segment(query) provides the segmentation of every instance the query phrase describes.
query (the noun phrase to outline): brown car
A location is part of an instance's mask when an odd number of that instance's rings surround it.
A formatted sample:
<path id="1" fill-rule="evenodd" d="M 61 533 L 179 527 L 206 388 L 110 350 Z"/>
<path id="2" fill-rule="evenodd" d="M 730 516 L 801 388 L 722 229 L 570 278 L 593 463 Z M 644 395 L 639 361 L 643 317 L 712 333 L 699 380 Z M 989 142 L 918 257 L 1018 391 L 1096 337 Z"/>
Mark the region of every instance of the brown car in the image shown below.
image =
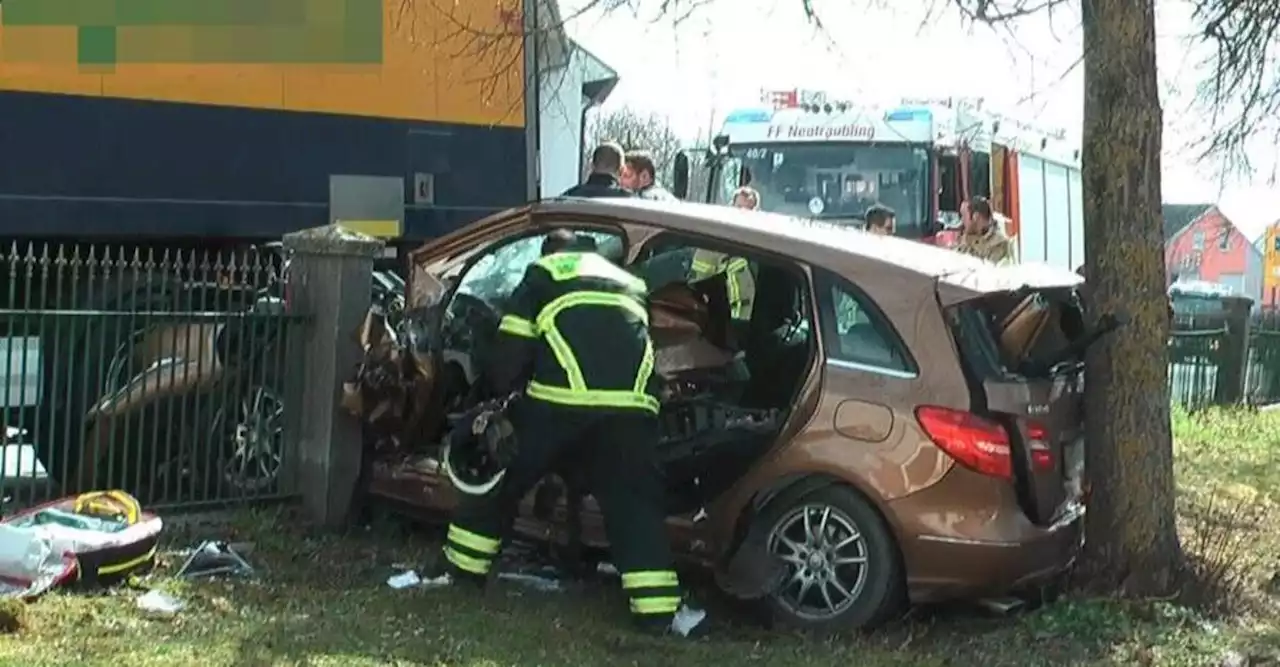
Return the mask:
<path id="1" fill-rule="evenodd" d="M 1051 579 L 1071 565 L 1082 539 L 1082 346 L 1069 343 L 1085 336 L 1076 274 L 1033 265 L 997 267 L 946 249 L 765 213 L 678 202 L 556 199 L 497 214 L 413 252 L 406 324 L 411 355 L 366 338 L 370 351 L 362 375 L 382 377 L 363 405 L 394 395 L 395 373 L 410 396 L 363 411 L 380 435 L 370 489 L 373 496 L 422 510 L 449 511 L 458 493 L 437 463 L 449 413 L 465 412 L 476 400 L 470 389 L 505 302 L 551 229 L 568 228 L 596 239 L 597 250 L 647 280 L 659 372 L 665 381 L 662 450 L 670 497 L 670 534 L 677 551 L 722 573 L 746 552 L 767 550 L 785 565 L 785 577 L 762 596 L 778 620 L 805 627 L 870 625 L 911 601 L 999 595 Z M 526 500 L 516 530 L 533 538 L 567 541 L 565 495 L 549 480 Z M 606 547 L 600 514 L 588 497 L 581 508 L 582 541 Z M 693 266 L 709 258 L 746 268 L 735 288 L 724 271 L 708 277 Z"/>

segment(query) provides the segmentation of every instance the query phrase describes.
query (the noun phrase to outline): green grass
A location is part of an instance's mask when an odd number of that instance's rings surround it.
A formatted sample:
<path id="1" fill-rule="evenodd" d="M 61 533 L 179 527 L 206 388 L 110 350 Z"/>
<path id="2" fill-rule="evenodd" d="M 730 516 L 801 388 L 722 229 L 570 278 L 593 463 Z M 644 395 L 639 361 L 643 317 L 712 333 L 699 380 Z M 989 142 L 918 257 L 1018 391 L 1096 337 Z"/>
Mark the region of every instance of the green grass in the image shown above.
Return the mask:
<path id="1" fill-rule="evenodd" d="M 1034 612 L 999 619 L 963 606 L 915 611 L 909 619 L 873 634 L 820 639 L 762 629 L 719 608 L 712 638 L 695 641 L 651 639 L 626 632 L 624 606 L 612 584 L 587 584 L 559 593 L 539 593 L 508 584 L 484 600 L 455 590 L 392 590 L 384 584 L 397 563 L 420 562 L 434 552 L 429 537 L 379 529 L 341 535 L 323 534 L 298 526 L 286 509 L 238 513 L 226 527 L 170 531 L 175 548 L 205 536 L 255 542 L 250 559 L 263 575 L 259 581 L 179 582 L 163 576 L 179 564 L 172 558 L 148 583 L 179 596 L 188 607 L 172 619 L 148 618 L 134 607 L 139 591 L 122 589 L 98 596 L 59 592 L 26 606 L 21 631 L 0 637 L 0 665 L 44 666 L 63 665 L 286 665 L 484 667 L 506 665 L 703 665 L 716 663 L 786 667 L 804 665 L 914 666 L 1217 665 L 1229 649 L 1258 658 L 1280 659 L 1280 606 L 1260 589 L 1265 578 L 1279 569 L 1280 531 L 1271 514 L 1245 526 L 1248 552 L 1267 555 L 1246 572 L 1241 600 L 1232 615 L 1211 617 L 1168 603 L 1069 598 Z M 1207 530 L 1198 509 L 1214 498 L 1266 508 L 1280 487 L 1280 414 L 1209 412 L 1197 417 L 1175 414 L 1179 478 L 1188 533 Z M 1222 548 L 1222 553 L 1196 553 L 1206 559 L 1238 559 Z"/>

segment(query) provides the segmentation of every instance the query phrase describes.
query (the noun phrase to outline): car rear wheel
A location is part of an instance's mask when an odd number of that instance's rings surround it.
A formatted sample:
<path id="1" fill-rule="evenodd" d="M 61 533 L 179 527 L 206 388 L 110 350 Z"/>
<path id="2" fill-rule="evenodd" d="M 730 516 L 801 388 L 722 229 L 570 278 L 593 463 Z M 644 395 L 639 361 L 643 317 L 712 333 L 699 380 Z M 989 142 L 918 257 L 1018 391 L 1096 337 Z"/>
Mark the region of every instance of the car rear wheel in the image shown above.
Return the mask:
<path id="1" fill-rule="evenodd" d="M 885 621 L 902 607 L 904 586 L 903 572 L 894 538 L 875 509 L 853 490 L 839 486 L 830 486 L 767 509 L 760 518 L 768 528 L 767 549 L 785 564 L 786 574 L 780 586 L 766 599 L 775 621 L 797 628 L 828 631 L 871 627 Z"/>

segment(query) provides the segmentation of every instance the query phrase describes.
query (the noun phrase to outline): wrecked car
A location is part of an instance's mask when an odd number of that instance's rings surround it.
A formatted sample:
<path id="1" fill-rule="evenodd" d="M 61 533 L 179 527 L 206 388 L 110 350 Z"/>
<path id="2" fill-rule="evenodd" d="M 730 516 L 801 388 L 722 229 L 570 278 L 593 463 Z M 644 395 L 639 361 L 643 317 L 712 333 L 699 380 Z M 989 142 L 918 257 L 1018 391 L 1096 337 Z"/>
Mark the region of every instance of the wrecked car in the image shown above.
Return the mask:
<path id="1" fill-rule="evenodd" d="M 440 461 L 454 422 L 484 399 L 473 390 L 508 298 L 552 229 L 565 228 L 593 238 L 600 253 L 647 281 L 657 373 L 664 379 L 661 452 L 668 491 L 670 532 L 676 551 L 723 575 L 749 554 L 780 562 L 781 576 L 753 597 L 783 623 L 806 628 L 861 627 L 883 620 L 906 603 L 974 596 L 992 597 L 1046 583 L 1071 565 L 1081 542 L 1083 450 L 1082 405 L 1084 349 L 1107 330 L 1086 323 L 1076 274 L 1036 265 L 999 267 L 943 249 L 772 214 L 674 202 L 554 199 L 498 214 L 414 251 L 402 325 L 390 327 L 375 309 L 362 331 L 366 357 L 343 402 L 364 419 L 372 458 L 367 493 L 428 518 L 446 516 L 459 498 Z M 534 539 L 607 548 L 600 512 L 590 497 L 577 500 L 570 483 L 550 477 L 523 502 L 515 530 Z M 736 286 L 724 271 L 708 276 L 693 265 L 709 256 L 747 267 Z"/>

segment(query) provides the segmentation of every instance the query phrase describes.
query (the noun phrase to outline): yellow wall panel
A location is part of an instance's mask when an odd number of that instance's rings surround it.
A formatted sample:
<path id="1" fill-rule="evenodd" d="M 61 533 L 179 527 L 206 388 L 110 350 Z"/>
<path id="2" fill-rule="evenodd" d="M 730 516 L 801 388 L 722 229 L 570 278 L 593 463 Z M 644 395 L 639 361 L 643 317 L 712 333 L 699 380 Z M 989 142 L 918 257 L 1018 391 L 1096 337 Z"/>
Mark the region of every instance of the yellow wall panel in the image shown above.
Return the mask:
<path id="1" fill-rule="evenodd" d="M 83 95 L 96 95 L 101 93 L 101 77 L 97 73 L 79 68 L 75 60 L 77 37 L 75 29 L 56 26 L 32 26 L 5 30 L 0 27 L 0 89 L 33 92 L 60 92 Z M 0 3 L 0 21 L 2 21 L 2 3 Z"/>
<path id="2" fill-rule="evenodd" d="M 0 89 L 33 91 L 258 108 L 322 112 L 482 125 L 524 126 L 523 109 L 520 0 L 415 0 L 411 10 L 400 0 L 385 0 L 383 7 L 383 62 L 379 65 L 147 63 L 148 58 L 189 52 L 194 60 L 210 35 L 194 35 L 203 28 L 163 26 L 117 27 L 119 64 L 97 69 L 77 65 L 77 28 L 73 26 L 0 27 L 0 55 L 6 45 L 32 57 L 0 59 Z"/>
<path id="3" fill-rule="evenodd" d="M 123 64 L 115 66 L 115 73 L 102 74 L 104 96 L 136 99 L 174 101 L 270 109 L 283 109 L 282 81 L 278 67 L 266 65 L 166 64 Z"/>
<path id="4" fill-rule="evenodd" d="M 441 117 L 474 118 L 476 123 L 509 126 L 524 125 L 523 94 L 523 60 L 520 33 L 522 29 L 520 0 L 478 0 L 455 2 L 448 0 L 426 0 L 421 4 L 429 6 L 439 15 L 432 47 L 437 68 L 437 91 Z"/>

